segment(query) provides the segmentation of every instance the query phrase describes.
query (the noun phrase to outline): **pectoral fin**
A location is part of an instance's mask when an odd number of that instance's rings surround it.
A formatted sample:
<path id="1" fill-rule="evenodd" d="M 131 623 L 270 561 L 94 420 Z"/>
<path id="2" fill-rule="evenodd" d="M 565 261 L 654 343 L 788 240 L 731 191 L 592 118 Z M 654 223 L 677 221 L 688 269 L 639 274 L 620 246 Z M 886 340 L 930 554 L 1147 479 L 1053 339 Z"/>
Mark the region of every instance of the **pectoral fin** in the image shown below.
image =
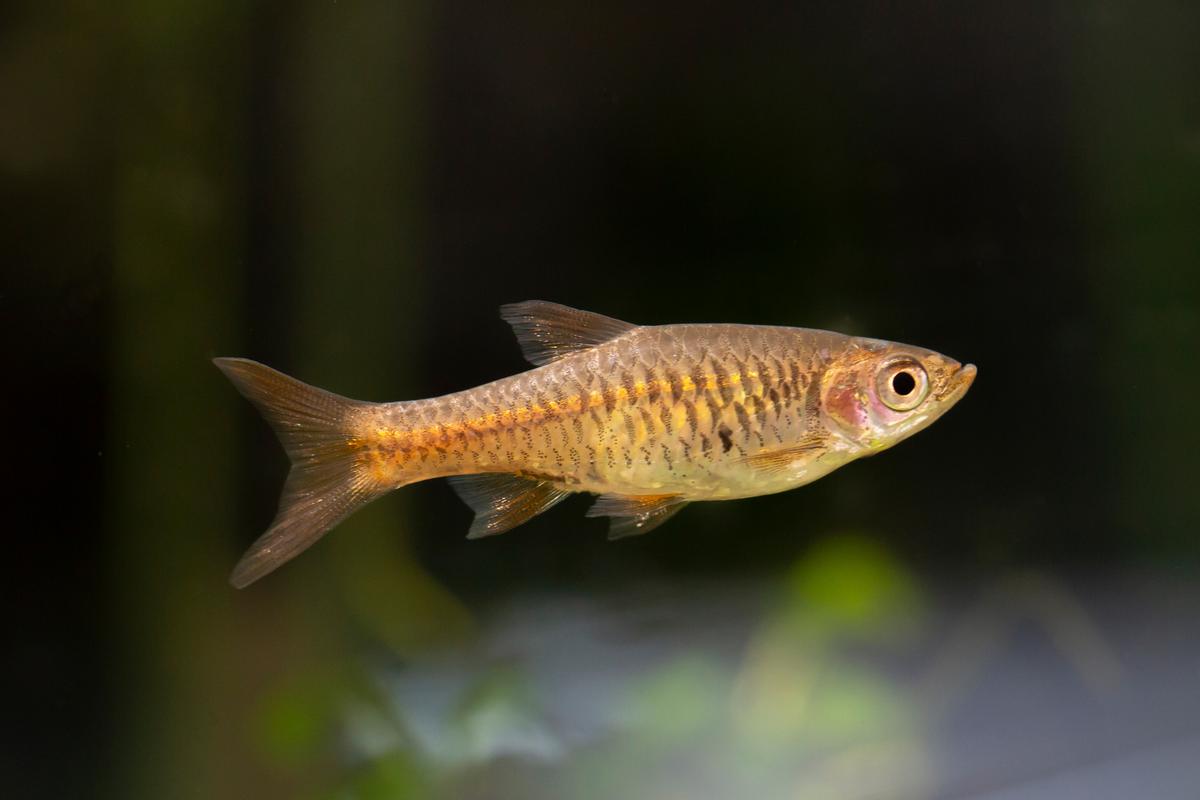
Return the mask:
<path id="1" fill-rule="evenodd" d="M 571 494 L 548 481 L 511 474 L 477 474 L 449 478 L 451 485 L 459 496 L 476 514 L 468 533 L 468 539 L 474 539 L 502 533 L 549 509 Z"/>
<path id="2" fill-rule="evenodd" d="M 630 496 L 614 494 L 606 494 L 599 497 L 587 513 L 588 517 L 608 516 L 610 519 L 609 540 L 647 533 L 665 522 L 686 505 L 687 501 L 676 495 Z"/>
<path id="3" fill-rule="evenodd" d="M 597 346 L 637 327 L 633 324 L 598 314 L 544 301 L 533 300 L 500 306 L 500 316 L 511 325 L 526 359 L 536 365 L 544 365 L 571 354 Z"/>
<path id="4" fill-rule="evenodd" d="M 825 448 L 825 441 L 817 436 L 789 446 L 770 450 L 765 450 L 745 457 L 741 462 L 747 467 L 754 471 L 769 475 L 773 475 L 791 468 L 799 461 L 811 460 Z"/>

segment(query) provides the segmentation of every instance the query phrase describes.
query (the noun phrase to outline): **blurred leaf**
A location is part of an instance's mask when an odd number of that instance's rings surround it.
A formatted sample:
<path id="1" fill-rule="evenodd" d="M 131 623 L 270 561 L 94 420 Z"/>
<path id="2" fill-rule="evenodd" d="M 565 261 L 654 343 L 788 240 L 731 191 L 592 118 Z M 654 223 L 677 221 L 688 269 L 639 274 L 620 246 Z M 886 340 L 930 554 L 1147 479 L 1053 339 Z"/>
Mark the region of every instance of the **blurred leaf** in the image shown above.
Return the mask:
<path id="1" fill-rule="evenodd" d="M 398 654 L 410 655 L 437 647 L 460 643 L 473 632 L 474 623 L 466 608 L 419 565 L 402 542 L 403 524 L 398 524 L 393 509 L 382 503 L 365 509 L 342 526 L 338 533 L 345 545 L 334 549 L 345 600 L 358 623 L 377 640 Z"/>
<path id="2" fill-rule="evenodd" d="M 352 777 L 348 786 L 335 794 L 336 798 L 347 800 L 415 800 L 434 796 L 430 778 L 416 761 L 405 753 L 394 753 L 373 761 Z"/>
<path id="3" fill-rule="evenodd" d="M 687 655 L 655 670 L 631 684 L 624 702 L 626 718 L 632 723 L 636 735 L 651 743 L 672 744 L 687 741 L 715 728 L 719 723 L 721 700 L 728 692 L 729 678 L 712 662 L 697 655 Z"/>
<path id="4" fill-rule="evenodd" d="M 809 706 L 812 701 L 819 672 L 824 666 L 823 653 L 805 639 L 796 638 L 793 625 L 774 624 L 757 633 L 748 651 L 744 665 L 738 676 L 735 691 L 731 698 L 731 714 L 736 732 L 751 749 L 771 749 L 783 745 L 793 745 L 807 724 Z"/>
<path id="5" fill-rule="evenodd" d="M 905 569 L 878 543 L 857 534 L 842 534 L 817 543 L 812 550 L 795 565 L 788 579 L 786 616 L 794 624 L 807 629 L 817 628 L 827 634 L 842 633 L 874 638 L 893 636 L 911 629 L 918 616 L 921 604 L 917 584 Z"/>
<path id="6" fill-rule="evenodd" d="M 807 769 L 801 771 L 788 796 L 797 800 L 847 800 L 883 798 L 920 798 L 933 796 L 936 776 L 929 752 L 920 738 L 904 738 L 871 742 L 851 747 L 818 760 Z"/>
<path id="7" fill-rule="evenodd" d="M 913 579 L 881 546 L 863 536 L 843 534 L 820 542 L 794 566 L 786 580 L 783 605 L 763 623 L 749 644 L 732 699 L 732 719 L 744 745 L 763 754 L 805 750 L 868 737 L 895 726 L 906 725 L 911 715 L 902 702 L 903 687 L 891 685 L 884 676 L 871 674 L 850 661 L 841 646 L 846 639 L 887 640 L 913 630 L 920 606 L 918 589 Z"/>
<path id="8" fill-rule="evenodd" d="M 263 698 L 256 719 L 256 740 L 268 758 L 276 762 L 293 767 L 299 766 L 314 756 L 329 740 L 336 723 L 337 705 L 333 690 L 328 679 L 322 675 L 308 674 L 294 677 L 284 684 L 276 687 Z"/>
<path id="9" fill-rule="evenodd" d="M 547 759 L 558 757 L 562 752 L 562 746 L 543 720 L 537 705 L 533 691 L 526 677 L 516 670 L 505 669 L 490 673 L 465 695 L 454 718 L 464 743 L 464 756 L 470 760 L 481 761 L 504 756 L 517 756 Z"/>
<path id="10" fill-rule="evenodd" d="M 740 743 L 750 751 L 773 758 L 786 754 L 793 758 L 832 746 L 844 746 L 885 736 L 908 733 L 916 726 L 917 716 L 907 699 L 905 687 L 894 684 L 885 677 L 820 652 L 793 647 L 777 641 L 760 648 L 739 679 L 738 691 L 733 698 L 732 718 Z"/>
<path id="11" fill-rule="evenodd" d="M 893 684 L 883 677 L 847 664 L 839 664 L 836 670 L 830 670 L 814 692 L 806 722 L 807 738 L 818 744 L 838 744 L 850 741 L 866 740 L 901 730 L 914 723 L 917 715 L 905 699 L 908 695 L 903 687 Z"/>

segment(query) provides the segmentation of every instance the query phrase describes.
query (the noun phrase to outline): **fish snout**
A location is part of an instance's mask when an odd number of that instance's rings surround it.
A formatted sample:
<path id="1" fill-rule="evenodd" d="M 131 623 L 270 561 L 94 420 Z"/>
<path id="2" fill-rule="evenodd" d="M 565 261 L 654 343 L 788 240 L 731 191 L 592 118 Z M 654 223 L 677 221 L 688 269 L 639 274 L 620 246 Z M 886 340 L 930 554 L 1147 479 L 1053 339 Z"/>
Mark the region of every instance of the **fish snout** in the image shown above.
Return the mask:
<path id="1" fill-rule="evenodd" d="M 974 364 L 969 363 L 962 366 L 957 373 L 957 381 L 962 384 L 964 389 L 969 387 L 973 383 L 978 371 Z"/>
<path id="2" fill-rule="evenodd" d="M 975 365 L 969 363 L 961 366 L 953 372 L 945 385 L 942 402 L 952 405 L 962 398 L 973 383 L 978 371 Z"/>

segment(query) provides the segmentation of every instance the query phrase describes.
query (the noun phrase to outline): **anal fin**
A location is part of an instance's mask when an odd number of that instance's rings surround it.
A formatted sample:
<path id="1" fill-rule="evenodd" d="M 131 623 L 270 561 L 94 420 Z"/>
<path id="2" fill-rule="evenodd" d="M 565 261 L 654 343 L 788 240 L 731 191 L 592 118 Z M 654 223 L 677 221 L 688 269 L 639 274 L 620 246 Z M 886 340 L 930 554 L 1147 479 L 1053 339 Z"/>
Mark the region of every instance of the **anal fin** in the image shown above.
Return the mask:
<path id="1" fill-rule="evenodd" d="M 469 540 L 506 532 L 556 505 L 570 494 L 549 481 L 503 473 L 455 476 L 448 479 L 459 497 L 476 513 L 468 533 Z"/>
<path id="2" fill-rule="evenodd" d="M 665 522 L 685 506 L 689 502 L 676 495 L 631 496 L 615 494 L 605 494 L 600 496 L 587 512 L 588 517 L 608 516 L 610 519 L 609 540 L 647 533 Z"/>

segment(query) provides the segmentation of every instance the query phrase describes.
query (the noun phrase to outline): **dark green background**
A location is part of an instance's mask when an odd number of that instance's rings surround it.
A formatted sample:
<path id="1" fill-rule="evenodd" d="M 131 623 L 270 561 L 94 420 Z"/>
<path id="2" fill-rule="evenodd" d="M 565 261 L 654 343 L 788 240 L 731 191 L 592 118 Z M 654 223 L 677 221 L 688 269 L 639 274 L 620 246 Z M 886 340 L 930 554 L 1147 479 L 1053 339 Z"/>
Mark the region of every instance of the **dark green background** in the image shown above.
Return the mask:
<path id="1" fill-rule="evenodd" d="M 1165 574 L 1192 586 L 1200 547 L 1196 407 L 1200 376 L 1200 6 L 1181 2 L 610 3 L 362 2 L 67 2 L 12 2 L 0 9 L 0 319 L 7 348 L 6 590 L 10 620 L 0 678 L 14 710 L 2 765 L 17 796 L 421 796 L 421 792 L 489 796 L 413 756 L 375 767 L 339 757 L 334 709 L 361 686 L 364 652 L 401 665 L 417 654 L 468 647 L 496 606 L 550 592 L 596 598 L 636 585 L 772 586 L 824 538 L 851 531 L 922 591 L 950 573 L 970 584 L 1016 571 Z M 507 536 L 466 543 L 469 514 L 442 482 L 419 485 L 378 502 L 293 564 L 243 593 L 226 586 L 227 570 L 271 518 L 286 464 L 269 431 L 207 361 L 215 355 L 247 355 L 352 398 L 387 400 L 440 395 L 524 369 L 516 344 L 495 312 L 500 303 L 548 298 L 640 323 L 721 321 L 821 327 L 924 345 L 980 367 L 977 383 L 960 407 L 911 442 L 791 494 L 691 508 L 651 537 L 612 545 L 576 500 Z"/>

